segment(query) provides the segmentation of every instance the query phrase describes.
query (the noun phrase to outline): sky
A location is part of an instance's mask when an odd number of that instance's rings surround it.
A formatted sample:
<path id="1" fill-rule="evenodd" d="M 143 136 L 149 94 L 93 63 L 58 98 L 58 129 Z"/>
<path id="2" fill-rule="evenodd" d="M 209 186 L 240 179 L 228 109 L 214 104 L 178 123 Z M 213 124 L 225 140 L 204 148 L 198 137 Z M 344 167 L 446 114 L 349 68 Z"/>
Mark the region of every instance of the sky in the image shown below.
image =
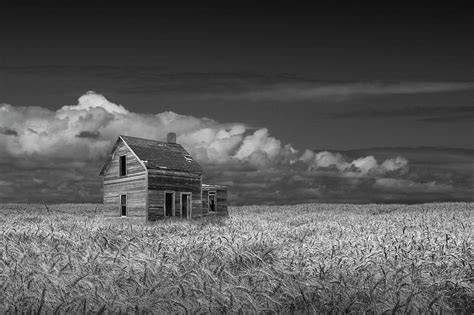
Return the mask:
<path id="1" fill-rule="evenodd" d="M 206 181 L 229 185 L 231 204 L 244 204 L 318 202 L 397 202 L 466 201 L 474 199 L 474 26 L 474 10 L 467 1 L 453 1 L 439 5 L 430 2 L 377 4 L 324 1 L 308 5 L 285 2 L 175 2 L 165 5 L 115 1 L 7 1 L 0 3 L 0 202 L 101 202 L 101 180 L 98 173 L 117 136 L 121 134 L 164 140 L 168 131 L 178 132 L 178 139 L 204 167 Z"/>

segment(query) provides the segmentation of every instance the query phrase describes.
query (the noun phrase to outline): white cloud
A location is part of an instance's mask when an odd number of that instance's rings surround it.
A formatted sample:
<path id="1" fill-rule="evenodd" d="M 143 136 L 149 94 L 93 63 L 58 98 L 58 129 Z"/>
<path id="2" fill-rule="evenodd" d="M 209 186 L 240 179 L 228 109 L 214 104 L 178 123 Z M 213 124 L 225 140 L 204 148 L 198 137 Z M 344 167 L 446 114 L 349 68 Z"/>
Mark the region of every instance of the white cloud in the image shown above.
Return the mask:
<path id="1" fill-rule="evenodd" d="M 70 117 L 71 111 L 82 111 L 87 112 L 91 109 L 98 108 L 102 109 L 108 113 L 115 114 L 121 114 L 125 115 L 130 112 L 121 105 L 117 105 L 113 103 L 106 99 L 103 95 L 97 93 L 90 91 L 78 98 L 78 105 L 67 106 L 63 106 L 57 113 L 60 118 Z"/>
<path id="2" fill-rule="evenodd" d="M 406 158 L 399 156 L 395 157 L 397 158 L 388 159 L 383 162 L 380 167 L 384 172 L 389 172 L 401 170 L 404 174 L 408 169 L 408 161 Z"/>
<path id="3" fill-rule="evenodd" d="M 323 169 L 333 168 L 339 171 L 341 176 L 348 177 L 370 176 L 377 177 L 385 175 L 391 172 L 398 172 L 400 175 L 406 173 L 408 169 L 408 160 L 400 156 L 390 159 L 385 160 L 382 164 L 378 163 L 374 156 L 371 155 L 359 158 L 349 162 L 341 153 L 336 153 L 325 151 L 317 152 L 317 153 L 307 149 L 300 157 L 299 159 L 308 165 L 308 171 L 316 172 Z"/>
<path id="4" fill-rule="evenodd" d="M 388 159 L 379 165 L 375 157 L 370 155 L 368 156 L 359 158 L 349 162 L 342 154 L 323 151 L 317 153 L 310 150 L 307 150 L 301 155 L 300 160 L 308 164 L 308 171 L 317 171 L 318 169 L 333 168 L 337 169 L 342 175 L 347 177 L 370 176 L 378 176 L 383 175 L 389 172 L 394 172 L 399 171 L 403 173 L 407 171 L 409 161 L 402 157 L 397 157 L 392 159 Z"/>
<path id="5" fill-rule="evenodd" d="M 241 146 L 237 152 L 234 157 L 238 159 L 244 159 L 250 157 L 254 153 L 259 152 L 264 153 L 271 159 L 275 158 L 280 152 L 282 148 L 280 141 L 274 138 L 269 136 L 268 129 L 264 128 L 256 131 L 251 135 L 246 136 Z"/>
<path id="6" fill-rule="evenodd" d="M 238 123 L 223 124 L 210 119 L 177 114 L 169 111 L 153 115 L 132 113 L 122 106 L 110 102 L 102 95 L 92 92 L 87 92 L 78 99 L 78 104 L 64 106 L 56 112 L 38 107 L 16 107 L 9 105 L 2 105 L 1 126 L 15 132 L 17 136 L 0 136 L 0 145 L 9 157 L 20 157 L 29 155 L 46 156 L 75 160 L 98 159 L 105 156 L 118 135 L 122 134 L 165 141 L 167 133 L 172 131 L 178 133 L 178 141 L 196 156 L 197 160 L 205 164 L 214 163 L 245 162 L 262 165 L 263 161 L 276 159 L 289 148 L 282 147 L 280 141 L 270 136 L 267 129 L 250 130 L 246 125 Z"/>
<path id="7" fill-rule="evenodd" d="M 367 157 L 360 158 L 353 161 L 352 161 L 351 165 L 355 167 L 357 169 L 363 174 L 368 174 L 373 171 L 377 170 L 378 166 L 378 164 L 376 160 L 373 156 L 365 156 Z"/>
<path id="8" fill-rule="evenodd" d="M 345 170 L 349 165 L 349 164 L 340 153 L 333 153 L 326 151 L 322 151 L 317 153 L 307 149 L 299 159 L 303 161 L 309 165 L 309 170 L 315 170 L 313 169 L 323 168 L 334 167 L 341 171 Z"/>

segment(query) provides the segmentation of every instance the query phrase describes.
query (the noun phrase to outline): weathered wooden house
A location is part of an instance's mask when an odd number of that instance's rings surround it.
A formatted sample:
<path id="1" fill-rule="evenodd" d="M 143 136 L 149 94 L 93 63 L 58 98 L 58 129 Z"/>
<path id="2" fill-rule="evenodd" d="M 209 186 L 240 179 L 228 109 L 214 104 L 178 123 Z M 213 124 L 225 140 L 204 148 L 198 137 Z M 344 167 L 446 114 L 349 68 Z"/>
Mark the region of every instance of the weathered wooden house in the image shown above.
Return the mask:
<path id="1" fill-rule="evenodd" d="M 109 156 L 100 172 L 103 177 L 103 199 L 106 216 L 131 217 L 142 217 L 149 221 L 167 217 L 177 217 L 189 219 L 209 215 L 227 215 L 227 188 L 223 186 L 202 184 L 202 168 L 182 146 L 176 143 L 176 133 L 169 133 L 166 142 L 138 138 L 126 136 L 119 136 Z"/>

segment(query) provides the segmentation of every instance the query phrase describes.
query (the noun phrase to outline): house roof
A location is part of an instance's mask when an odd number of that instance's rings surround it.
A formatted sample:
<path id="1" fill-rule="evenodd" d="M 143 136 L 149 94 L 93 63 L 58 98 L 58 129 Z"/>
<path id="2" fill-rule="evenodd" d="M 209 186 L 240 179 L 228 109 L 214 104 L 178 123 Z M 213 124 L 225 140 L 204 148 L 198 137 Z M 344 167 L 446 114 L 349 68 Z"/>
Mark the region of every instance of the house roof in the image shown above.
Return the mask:
<path id="1" fill-rule="evenodd" d="M 143 163 L 147 169 L 168 170 L 181 171 L 202 174 L 202 168 L 184 148 L 179 144 L 139 138 L 120 135 L 118 142 L 121 138 L 125 143 Z M 101 172 L 102 175 L 108 162 L 107 162 Z"/>

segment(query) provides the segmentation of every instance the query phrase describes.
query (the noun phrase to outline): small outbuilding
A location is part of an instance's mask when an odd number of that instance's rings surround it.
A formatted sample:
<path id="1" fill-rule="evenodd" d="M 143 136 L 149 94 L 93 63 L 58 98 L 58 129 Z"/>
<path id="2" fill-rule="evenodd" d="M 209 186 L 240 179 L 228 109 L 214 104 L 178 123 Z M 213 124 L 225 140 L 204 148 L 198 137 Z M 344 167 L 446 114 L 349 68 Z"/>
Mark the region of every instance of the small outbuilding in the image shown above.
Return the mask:
<path id="1" fill-rule="evenodd" d="M 202 184 L 202 168 L 194 159 L 180 144 L 176 143 L 176 133 L 169 133 L 166 142 L 126 136 L 119 136 L 110 154 L 100 172 L 103 179 L 103 200 L 106 215 L 118 217 L 142 217 L 151 221 L 167 217 L 177 217 L 188 219 L 211 215 L 227 215 L 227 187 L 218 185 L 210 185 Z"/>
<path id="2" fill-rule="evenodd" d="M 203 209 L 207 209 L 208 213 L 227 213 L 227 186 L 217 185 L 202 184 L 202 205 Z"/>

